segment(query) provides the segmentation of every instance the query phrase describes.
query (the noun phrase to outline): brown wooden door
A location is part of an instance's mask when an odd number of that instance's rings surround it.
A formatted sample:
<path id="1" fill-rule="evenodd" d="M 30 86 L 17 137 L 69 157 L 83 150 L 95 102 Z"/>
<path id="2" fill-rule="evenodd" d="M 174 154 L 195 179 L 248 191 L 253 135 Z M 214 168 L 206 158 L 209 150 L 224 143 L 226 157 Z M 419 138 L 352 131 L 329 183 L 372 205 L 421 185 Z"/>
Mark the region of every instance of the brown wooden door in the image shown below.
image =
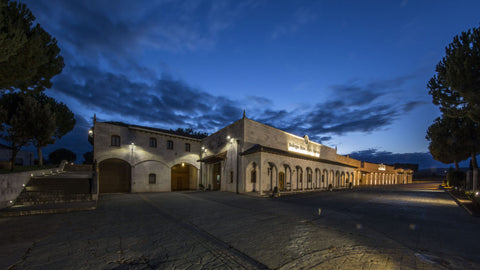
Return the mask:
<path id="1" fill-rule="evenodd" d="M 213 167 L 213 171 L 212 188 L 214 190 L 220 190 L 221 186 L 221 164 L 219 163 L 215 163 Z"/>
<path id="2" fill-rule="evenodd" d="M 285 174 L 282 172 L 280 172 L 279 175 L 279 190 L 282 191 L 284 190 L 285 186 Z"/>
<path id="3" fill-rule="evenodd" d="M 188 164 L 180 164 L 173 166 L 171 170 L 171 189 L 172 191 L 183 190 L 188 190 L 190 187 L 189 183 L 190 177 L 190 165 Z"/>
<path id="4" fill-rule="evenodd" d="M 109 159 L 102 161 L 99 165 L 99 193 L 107 193 L 130 192 L 131 190 L 131 168 L 129 164 L 125 161 L 118 159 Z"/>

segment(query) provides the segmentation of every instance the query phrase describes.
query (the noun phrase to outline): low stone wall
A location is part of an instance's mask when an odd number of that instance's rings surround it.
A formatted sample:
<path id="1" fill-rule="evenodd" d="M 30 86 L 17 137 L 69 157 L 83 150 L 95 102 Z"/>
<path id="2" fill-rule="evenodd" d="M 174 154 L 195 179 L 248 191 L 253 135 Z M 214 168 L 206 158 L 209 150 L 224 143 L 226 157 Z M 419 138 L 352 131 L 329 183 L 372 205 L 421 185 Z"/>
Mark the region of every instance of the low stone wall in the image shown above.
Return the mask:
<path id="1" fill-rule="evenodd" d="M 29 182 L 31 177 L 35 176 L 39 176 L 62 172 L 65 166 L 66 161 L 62 161 L 58 168 L 53 168 L 40 170 L 21 172 L 4 174 L 0 174 L 0 209 L 2 209 L 11 206 L 17 197 L 19 196 L 23 189 Z"/>

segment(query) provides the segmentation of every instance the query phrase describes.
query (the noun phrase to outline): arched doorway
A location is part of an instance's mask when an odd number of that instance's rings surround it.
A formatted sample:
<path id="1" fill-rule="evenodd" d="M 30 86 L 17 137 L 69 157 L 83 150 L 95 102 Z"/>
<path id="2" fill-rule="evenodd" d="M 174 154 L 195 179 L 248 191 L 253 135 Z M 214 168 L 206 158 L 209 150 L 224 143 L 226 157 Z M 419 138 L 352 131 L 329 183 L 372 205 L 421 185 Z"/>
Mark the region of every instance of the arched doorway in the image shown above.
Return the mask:
<path id="1" fill-rule="evenodd" d="M 196 189 L 197 185 L 197 169 L 193 166 L 189 164 L 185 163 L 174 165 L 171 169 L 171 190 L 174 191 L 185 190 L 189 190 Z"/>
<path id="2" fill-rule="evenodd" d="M 280 191 L 284 191 L 285 187 L 285 173 L 283 172 L 279 172 L 279 189 Z"/>
<path id="3" fill-rule="evenodd" d="M 130 192 L 131 190 L 131 167 L 129 163 L 123 160 L 114 158 L 104 160 L 99 163 L 99 193 L 107 193 Z"/>
<path id="4" fill-rule="evenodd" d="M 219 162 L 214 164 L 213 165 L 213 171 L 212 178 L 213 176 L 212 183 L 212 190 L 220 190 L 221 188 L 221 180 L 222 182 L 221 175 L 221 163 Z"/>

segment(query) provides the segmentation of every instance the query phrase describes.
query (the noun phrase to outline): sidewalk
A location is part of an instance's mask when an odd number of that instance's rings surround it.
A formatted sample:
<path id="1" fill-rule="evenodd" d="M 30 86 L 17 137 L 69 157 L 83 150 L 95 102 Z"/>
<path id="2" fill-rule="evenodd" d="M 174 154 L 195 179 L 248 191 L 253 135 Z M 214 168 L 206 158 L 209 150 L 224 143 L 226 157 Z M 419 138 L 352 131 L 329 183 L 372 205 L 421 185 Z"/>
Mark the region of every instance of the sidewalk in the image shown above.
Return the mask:
<path id="1" fill-rule="evenodd" d="M 445 192 L 449 194 L 455 201 L 456 203 L 471 215 L 476 217 L 480 217 L 480 209 L 474 207 L 474 205 L 472 201 L 466 197 L 466 195 L 460 192 L 456 192 L 455 190 L 451 189 L 445 188 Z"/>

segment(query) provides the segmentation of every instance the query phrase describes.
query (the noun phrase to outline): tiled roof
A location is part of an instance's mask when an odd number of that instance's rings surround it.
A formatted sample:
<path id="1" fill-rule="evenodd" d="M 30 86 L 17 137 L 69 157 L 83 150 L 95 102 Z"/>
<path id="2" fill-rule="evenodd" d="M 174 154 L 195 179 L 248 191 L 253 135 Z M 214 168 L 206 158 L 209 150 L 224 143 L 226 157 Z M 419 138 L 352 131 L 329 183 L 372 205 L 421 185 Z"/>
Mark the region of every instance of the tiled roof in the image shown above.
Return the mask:
<path id="1" fill-rule="evenodd" d="M 108 121 L 106 122 L 102 122 L 105 123 L 129 128 L 132 127 L 137 128 L 159 132 L 180 136 L 192 138 L 197 139 L 201 139 L 205 137 L 206 136 L 201 135 L 197 135 L 184 133 L 172 130 L 163 129 L 159 128 L 147 127 L 146 126 L 134 125 L 116 121 Z"/>
<path id="2" fill-rule="evenodd" d="M 264 152 L 279 155 L 296 158 L 309 160 L 319 162 L 336 165 L 345 166 L 353 168 L 358 168 L 355 166 L 338 162 L 320 158 L 313 157 L 299 154 L 279 149 L 268 147 L 257 144 L 252 147 L 248 149 L 241 153 L 241 155 L 247 155 L 259 152 Z"/>

